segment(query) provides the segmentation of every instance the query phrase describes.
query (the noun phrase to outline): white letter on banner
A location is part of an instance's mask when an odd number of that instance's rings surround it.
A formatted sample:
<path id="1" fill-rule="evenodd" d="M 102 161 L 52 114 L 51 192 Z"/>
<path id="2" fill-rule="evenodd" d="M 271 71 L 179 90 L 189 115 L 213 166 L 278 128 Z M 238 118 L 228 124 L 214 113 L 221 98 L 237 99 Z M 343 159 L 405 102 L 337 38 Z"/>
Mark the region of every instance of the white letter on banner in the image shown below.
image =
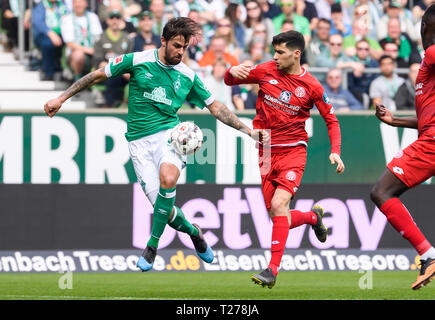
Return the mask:
<path id="1" fill-rule="evenodd" d="M 60 117 L 49 118 L 45 116 L 41 117 L 32 117 L 31 140 L 31 154 L 32 158 L 31 165 L 31 183 L 52 183 L 51 170 L 53 168 L 60 170 L 60 178 L 59 183 L 72 184 L 76 184 L 80 182 L 80 171 L 78 165 L 73 159 L 77 152 L 79 145 L 79 136 L 76 128 L 67 118 Z M 59 146 L 53 150 L 51 145 L 51 141 L 52 136 L 57 136 L 60 141 Z"/>
<path id="2" fill-rule="evenodd" d="M 23 183 L 23 118 L 20 116 L 5 116 L 0 123 L 0 162 L 3 158 L 3 183 Z"/>
<path id="3" fill-rule="evenodd" d="M 124 166 L 129 160 L 129 154 L 127 142 L 124 136 L 126 129 L 126 122 L 120 118 L 114 117 L 86 117 L 86 128 L 85 183 L 105 184 L 105 174 L 107 174 L 108 182 L 116 184 L 124 184 L 129 183 L 128 176 Z M 113 139 L 113 147 L 111 151 L 106 152 L 106 145 L 105 141 L 107 136 Z"/>
<path id="4" fill-rule="evenodd" d="M 230 184 L 235 183 L 236 177 L 237 145 L 237 137 L 242 137 L 242 144 L 243 184 L 260 184 L 261 182 L 260 173 L 258 165 L 258 151 L 255 147 L 256 142 L 247 135 L 230 127 L 219 121 L 216 121 L 216 130 L 217 148 L 216 153 L 217 157 L 216 162 L 216 184 Z M 239 119 L 248 126 L 252 128 L 252 120 L 248 118 L 244 118 L 240 117 Z"/>

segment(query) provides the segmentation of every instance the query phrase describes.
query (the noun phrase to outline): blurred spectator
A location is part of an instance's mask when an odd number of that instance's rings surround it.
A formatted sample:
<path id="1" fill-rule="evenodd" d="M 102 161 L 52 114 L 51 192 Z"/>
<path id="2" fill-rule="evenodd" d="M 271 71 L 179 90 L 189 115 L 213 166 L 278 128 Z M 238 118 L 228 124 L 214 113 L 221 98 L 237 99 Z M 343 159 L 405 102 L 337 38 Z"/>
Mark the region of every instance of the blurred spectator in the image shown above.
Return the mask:
<path id="1" fill-rule="evenodd" d="M 159 36 L 153 33 L 152 28 L 154 22 L 151 11 L 144 11 L 138 15 L 138 26 L 139 26 L 137 35 L 134 39 L 134 47 L 133 51 L 137 52 L 144 50 L 144 46 L 152 43 L 156 45 L 156 47 L 160 47 L 161 43 L 161 40 Z"/>
<path id="2" fill-rule="evenodd" d="M 225 51 L 228 52 L 234 56 L 237 57 L 243 52 L 243 48 L 238 45 L 235 35 L 234 30 L 232 27 L 231 20 L 230 22 L 229 18 L 223 17 L 225 18 L 218 19 L 217 22 L 217 26 L 215 36 L 224 38 L 226 42 L 226 47 Z"/>
<path id="3" fill-rule="evenodd" d="M 33 8 L 32 19 L 34 42 L 36 46 L 40 49 L 42 56 L 42 65 L 41 80 L 54 80 L 55 72 L 61 72 L 61 59 L 63 47 L 63 41 L 61 37 L 61 30 L 60 25 L 61 17 L 67 13 L 64 5 L 62 1 L 54 0 L 43 0 Z"/>
<path id="4" fill-rule="evenodd" d="M 314 67 L 339 68 L 343 68 L 350 67 L 352 59 L 344 54 L 343 49 L 343 37 L 339 34 L 334 34 L 329 37 L 329 41 L 328 45 L 329 49 L 316 57 Z M 324 83 L 327 74 L 323 73 L 315 73 L 315 75 L 320 82 Z"/>
<path id="5" fill-rule="evenodd" d="M 256 0 L 248 0 L 245 5 L 247 11 L 247 15 L 246 19 L 244 23 L 245 31 L 245 43 L 249 43 L 252 40 L 254 27 L 259 24 L 263 24 L 267 31 L 267 42 L 271 44 L 274 33 L 274 26 L 271 19 L 263 17 L 262 12 L 258 3 Z"/>
<path id="6" fill-rule="evenodd" d="M 368 29 L 366 24 L 359 21 L 361 20 L 355 20 L 352 25 L 352 35 L 343 38 L 343 47 L 345 54 L 351 57 L 356 54 L 356 42 L 364 38 L 369 42 L 370 46 L 370 53 L 371 57 L 377 60 L 382 56 L 383 52 L 382 48 L 376 39 L 368 37 Z"/>
<path id="7" fill-rule="evenodd" d="M 227 67 L 226 62 L 222 59 L 216 59 L 213 65 L 212 71 L 209 75 L 204 78 L 204 83 L 210 92 L 212 92 L 218 100 L 226 105 L 231 110 L 244 110 L 244 103 L 240 95 L 240 87 L 238 86 L 230 87 L 232 86 L 227 86 L 224 82 L 224 77 Z"/>
<path id="8" fill-rule="evenodd" d="M 403 84 L 405 80 L 397 75 L 394 71 L 396 67 L 394 59 L 390 56 L 384 55 L 379 60 L 379 64 L 381 75 L 374 79 L 371 84 L 369 89 L 370 97 L 372 100 L 372 106 L 374 107 L 378 104 L 382 104 L 391 111 L 396 111 L 396 105 L 394 99 L 399 87 Z"/>
<path id="9" fill-rule="evenodd" d="M 307 18 L 310 24 L 310 30 L 314 30 L 317 25 L 319 19 L 318 17 L 317 10 L 315 6 L 312 2 L 304 0 L 296 0 L 295 2 L 296 6 L 296 10 L 295 11 L 298 15 L 303 16 Z"/>
<path id="10" fill-rule="evenodd" d="M 352 21 L 358 21 L 366 25 L 368 31 L 367 36 L 374 39 L 377 39 L 376 25 L 379 20 L 382 13 L 375 3 L 376 1 L 364 0 L 360 0 L 355 2 L 354 6 L 351 7 Z"/>
<path id="11" fill-rule="evenodd" d="M 234 65 L 239 65 L 238 58 L 225 51 L 226 46 L 226 42 L 224 38 L 215 36 L 211 39 L 210 43 L 209 48 L 204 54 L 198 63 L 201 67 L 205 67 L 214 65 L 216 59 L 223 59 L 227 64 Z"/>
<path id="12" fill-rule="evenodd" d="M 100 0 L 98 6 L 98 14 L 100 21 L 104 22 L 108 17 L 109 12 L 115 9 L 119 10 L 123 15 L 123 19 L 126 23 L 126 26 L 122 28 L 131 34 L 133 26 L 134 28 L 136 23 L 134 17 L 138 15 L 142 10 L 141 6 L 138 1 L 132 0 Z M 107 27 L 103 22 L 103 30 Z"/>
<path id="13" fill-rule="evenodd" d="M 120 0 L 107 0 L 107 5 L 103 5 L 103 9 L 99 5 L 99 15 L 103 30 L 108 28 L 107 22 L 108 14 L 115 10 L 121 12 L 122 16 L 120 23 L 121 30 L 127 33 L 133 37 L 136 35 L 136 28 L 131 21 L 127 21 L 124 15 L 124 8 L 126 3 Z M 103 4 L 106 3 L 106 1 L 103 1 Z M 129 16 L 127 20 L 130 20 Z M 127 5 L 128 7 L 128 2 Z"/>
<path id="14" fill-rule="evenodd" d="M 150 5 L 149 9 L 153 15 L 154 21 L 155 22 L 153 26 L 153 33 L 159 36 L 161 36 L 162 32 L 164 26 L 168 20 L 167 16 L 165 14 L 165 1 L 163 0 L 150 0 Z"/>
<path id="15" fill-rule="evenodd" d="M 419 31 L 421 27 L 421 19 L 424 13 L 428 6 L 429 6 L 433 3 L 435 3 L 435 0 L 422 0 L 424 1 L 420 1 L 414 2 L 414 5 L 412 9 L 414 28 L 414 30 Z M 419 38 L 416 40 L 419 50 L 423 51 L 422 45 L 421 38 Z"/>
<path id="16" fill-rule="evenodd" d="M 344 22 L 343 19 L 343 12 L 342 7 L 340 3 L 334 3 L 331 7 L 331 29 L 330 34 L 334 34 L 338 33 L 342 35 L 344 37 L 348 36 L 352 34 L 352 28 L 350 24 Z"/>
<path id="17" fill-rule="evenodd" d="M 419 30 L 415 30 L 412 21 L 406 17 L 401 8 L 401 5 L 399 1 L 391 0 L 387 8 L 387 13 L 382 16 L 378 22 L 376 27 L 377 33 L 377 39 L 380 40 L 387 37 L 388 23 L 389 19 L 395 18 L 399 19 L 400 23 L 401 31 L 406 33 L 410 36 L 412 40 L 417 40 L 420 36 Z"/>
<path id="18" fill-rule="evenodd" d="M 305 51 L 306 52 L 307 62 L 310 66 L 314 66 L 316 57 L 321 54 L 325 55 L 328 50 L 329 38 L 331 27 L 331 22 L 325 18 L 321 18 L 318 22 L 317 26 L 309 43 Z"/>
<path id="19" fill-rule="evenodd" d="M 415 110 L 415 88 L 416 78 L 419 72 L 420 64 L 418 63 L 414 63 L 410 65 L 409 70 L 408 77 L 405 81 L 399 88 L 394 98 L 396 105 L 397 110 Z"/>
<path id="20" fill-rule="evenodd" d="M 190 60 L 199 61 L 202 57 L 207 48 L 206 43 L 206 37 L 204 37 L 204 32 L 202 28 L 201 30 L 202 36 L 198 39 L 191 39 L 191 41 L 187 49 L 187 53 L 189 57 Z M 202 25 L 202 19 L 200 16 L 199 12 L 193 9 L 188 12 L 188 17 L 200 25 Z"/>
<path id="21" fill-rule="evenodd" d="M 110 60 L 116 57 L 133 51 L 133 40 L 129 38 L 127 33 L 121 30 L 122 20 L 122 16 L 121 12 L 117 10 L 113 10 L 109 14 L 106 20 L 108 27 L 94 46 L 94 66 L 99 69 L 105 66 L 108 62 Z M 129 73 L 118 77 L 111 78 L 101 83 L 106 86 L 103 94 L 105 102 L 104 107 L 115 107 L 120 105 L 123 101 L 125 85 L 128 83 L 129 77 Z"/>
<path id="22" fill-rule="evenodd" d="M 6 32 L 7 39 L 6 48 L 7 51 L 11 50 L 14 52 L 15 58 L 18 58 L 18 19 L 20 15 L 20 9 L 18 1 L 2 0 L 0 2 L 0 11 L 2 15 L 0 18 L 1 26 Z M 29 31 L 31 23 L 31 13 L 29 7 L 29 2 L 32 0 L 27 0 L 23 2 L 25 5 L 24 21 L 25 39 L 24 43 L 26 52 L 29 48 Z"/>
<path id="23" fill-rule="evenodd" d="M 225 11 L 225 15 L 229 20 L 234 31 L 234 33 L 237 43 L 240 48 L 243 48 L 245 45 L 245 30 L 243 24 L 241 20 L 242 12 L 242 6 L 237 3 L 231 2 L 230 2 L 227 7 Z"/>
<path id="24" fill-rule="evenodd" d="M 357 41 L 356 48 L 356 53 L 352 60 L 362 65 L 362 69 L 354 68 L 352 73 L 348 73 L 348 87 L 352 94 L 363 104 L 365 108 L 368 108 L 370 100 L 369 97 L 369 90 L 371 82 L 376 78 L 376 74 L 372 73 L 364 73 L 365 68 L 378 68 L 379 65 L 377 61 L 370 56 L 370 49 L 368 41 L 364 39 Z"/>
<path id="25" fill-rule="evenodd" d="M 281 14 L 277 16 L 272 20 L 273 22 L 275 33 L 276 34 L 280 33 L 283 22 L 288 19 L 292 20 L 294 25 L 295 30 L 303 34 L 305 39 L 305 43 L 308 44 L 311 36 L 310 24 L 307 18 L 296 13 L 295 10 L 295 0 L 280 0 L 279 2 L 282 12 Z"/>
<path id="26" fill-rule="evenodd" d="M 326 77 L 326 81 L 325 90 L 330 101 L 336 111 L 362 110 L 363 106 L 352 94 L 349 90 L 342 88 L 342 75 L 341 70 L 337 68 L 332 68 L 334 69 L 329 70 Z"/>
<path id="27" fill-rule="evenodd" d="M 386 44 L 392 42 L 396 43 L 398 48 L 397 54 L 398 55 L 394 57 L 399 68 L 407 68 L 410 64 L 415 63 L 421 63 L 421 57 L 415 42 L 411 40 L 407 33 L 401 32 L 400 23 L 399 18 L 391 18 L 388 23 L 387 37 L 379 41 L 385 52 Z"/>
<path id="28" fill-rule="evenodd" d="M 258 0 L 258 4 L 259 4 L 263 15 L 265 18 L 269 18 L 272 19 L 281 14 L 281 10 L 279 6 L 275 4 L 275 2 L 274 1 L 264 0 Z"/>
<path id="29" fill-rule="evenodd" d="M 263 39 L 254 37 L 251 41 L 248 46 L 248 52 L 243 54 L 241 57 L 241 60 L 251 60 L 253 64 L 254 65 L 255 65 L 266 62 L 272 60 L 272 57 L 270 53 L 266 51 L 265 47 L 265 43 Z"/>
<path id="30" fill-rule="evenodd" d="M 318 15 L 319 18 L 324 18 L 330 20 L 331 20 L 331 6 L 338 1 L 334 0 L 316 0 L 315 3 L 316 8 Z M 343 12 L 343 22 L 347 24 L 351 24 L 351 18 L 348 13 L 346 9 Z"/>
<path id="31" fill-rule="evenodd" d="M 94 51 L 93 45 L 98 40 L 102 33 L 102 28 L 98 16 L 94 13 L 87 10 L 88 4 L 86 0 L 73 0 L 73 13 L 63 16 L 61 20 L 61 31 L 62 37 L 66 45 L 65 55 L 67 64 L 69 65 L 73 73 L 75 80 L 78 80 L 83 74 L 87 73 L 91 70 Z"/>

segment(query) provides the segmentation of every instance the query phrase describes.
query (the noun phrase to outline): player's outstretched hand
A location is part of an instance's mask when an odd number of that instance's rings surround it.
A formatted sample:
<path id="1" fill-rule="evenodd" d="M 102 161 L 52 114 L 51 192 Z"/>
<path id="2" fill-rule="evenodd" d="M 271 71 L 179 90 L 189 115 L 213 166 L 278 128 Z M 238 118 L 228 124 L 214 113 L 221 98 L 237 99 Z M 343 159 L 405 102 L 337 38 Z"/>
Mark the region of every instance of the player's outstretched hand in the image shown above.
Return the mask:
<path id="1" fill-rule="evenodd" d="M 269 130 L 261 129 L 256 129 L 252 130 L 250 135 L 255 141 L 259 141 L 264 145 L 269 143 L 270 141 L 270 135 L 268 131 Z"/>
<path id="2" fill-rule="evenodd" d="M 336 171 L 336 173 L 341 174 L 344 172 L 345 168 L 344 164 L 339 155 L 335 153 L 331 153 L 329 157 L 329 159 L 331 163 L 331 165 L 333 165 L 337 164 Z"/>
<path id="3" fill-rule="evenodd" d="M 62 105 L 62 103 L 59 98 L 54 98 L 56 99 L 52 99 L 45 103 L 44 108 L 45 113 L 51 118 L 52 117 L 56 114 L 61 107 Z"/>
<path id="4" fill-rule="evenodd" d="M 232 67 L 229 72 L 233 77 L 241 80 L 246 79 L 249 75 L 251 68 L 252 67 L 246 64 L 240 64 L 240 65 Z"/>
<path id="5" fill-rule="evenodd" d="M 391 112 L 383 105 L 376 105 L 376 112 L 375 114 L 379 119 L 380 120 L 385 123 L 391 125 L 393 121 L 393 116 Z"/>

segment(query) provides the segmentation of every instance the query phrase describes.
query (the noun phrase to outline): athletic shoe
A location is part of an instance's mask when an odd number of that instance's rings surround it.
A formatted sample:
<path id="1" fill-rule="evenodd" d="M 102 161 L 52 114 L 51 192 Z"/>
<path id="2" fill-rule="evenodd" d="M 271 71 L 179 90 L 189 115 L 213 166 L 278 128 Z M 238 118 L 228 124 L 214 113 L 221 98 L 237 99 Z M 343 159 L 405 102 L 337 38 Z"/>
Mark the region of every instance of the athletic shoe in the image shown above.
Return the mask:
<path id="1" fill-rule="evenodd" d="M 314 206 L 311 211 L 315 213 L 317 217 L 317 221 L 316 225 L 313 225 L 312 227 L 318 240 L 322 243 L 326 241 L 328 233 L 328 231 L 327 227 L 323 224 L 322 219 L 324 215 L 324 211 L 322 207 L 318 206 Z"/>
<path id="2" fill-rule="evenodd" d="M 273 273 L 271 268 L 267 268 L 259 274 L 256 274 L 251 276 L 251 280 L 255 283 L 260 285 L 264 287 L 266 286 L 270 289 L 272 289 L 276 282 L 276 277 Z"/>
<path id="3" fill-rule="evenodd" d="M 420 272 L 418 276 L 416 281 L 413 283 L 412 288 L 414 290 L 420 289 L 423 286 L 429 283 L 435 276 L 435 259 L 429 258 L 425 260 L 420 260 Z"/>
<path id="4" fill-rule="evenodd" d="M 143 271 L 141 272 L 145 272 L 151 269 L 153 265 L 156 255 L 157 249 L 153 246 L 147 246 L 144 250 L 137 263 L 137 267 L 138 267 Z"/>
<path id="5" fill-rule="evenodd" d="M 198 236 L 190 236 L 196 251 L 199 257 L 204 261 L 208 263 L 212 262 L 214 258 L 214 254 L 212 250 L 205 240 L 201 229 L 197 224 L 192 224 L 197 230 L 198 228 Z"/>

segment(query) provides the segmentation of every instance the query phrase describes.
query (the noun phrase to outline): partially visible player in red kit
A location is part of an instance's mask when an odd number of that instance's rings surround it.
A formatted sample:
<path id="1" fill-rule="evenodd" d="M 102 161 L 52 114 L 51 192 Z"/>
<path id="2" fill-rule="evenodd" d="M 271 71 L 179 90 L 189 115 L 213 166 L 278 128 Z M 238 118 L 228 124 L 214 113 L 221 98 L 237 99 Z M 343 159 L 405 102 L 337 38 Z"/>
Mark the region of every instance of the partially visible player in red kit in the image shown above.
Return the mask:
<path id="1" fill-rule="evenodd" d="M 372 190 L 371 195 L 372 200 L 386 217 L 390 224 L 407 239 L 420 255 L 421 268 L 417 279 L 411 286 L 414 290 L 418 289 L 430 282 L 435 275 L 435 250 L 418 228 L 407 209 L 398 198 L 403 193 L 435 175 L 435 4 L 432 4 L 423 15 L 421 25 L 421 32 L 422 42 L 425 53 L 416 81 L 415 88 L 416 92 L 415 96 L 416 116 L 410 117 L 394 117 L 390 111 L 381 105 L 376 105 L 376 116 L 382 121 L 392 126 L 413 128 L 418 129 L 419 135 L 418 139 L 394 157 Z"/>
<path id="2" fill-rule="evenodd" d="M 272 288 L 275 284 L 278 271 L 290 229 L 297 227 L 303 224 L 311 224 L 318 239 L 323 243 L 327 238 L 327 229 L 322 222 L 323 209 L 317 206 L 313 207 L 311 212 L 303 212 L 289 209 L 290 202 L 299 187 L 304 172 L 306 161 L 308 136 L 305 130 L 305 122 L 310 116 L 310 111 L 315 104 L 326 123 L 331 144 L 331 153 L 329 157 L 331 164 L 337 164 L 336 172 L 341 174 L 344 170 L 344 165 L 340 157 L 341 141 L 341 136 L 339 124 L 324 89 L 320 83 L 300 65 L 300 58 L 305 46 L 304 36 L 300 33 L 295 31 L 288 31 L 274 36 L 272 43 L 275 52 L 273 60 L 256 66 L 240 65 L 232 67 L 225 72 L 225 84 L 232 85 L 254 83 L 259 85 L 258 99 L 256 105 L 256 115 L 253 121 L 253 128 L 270 130 L 269 145 L 259 144 L 259 163 L 264 201 L 273 222 L 271 248 L 272 256 L 267 269 L 251 277 L 255 283 Z"/>

